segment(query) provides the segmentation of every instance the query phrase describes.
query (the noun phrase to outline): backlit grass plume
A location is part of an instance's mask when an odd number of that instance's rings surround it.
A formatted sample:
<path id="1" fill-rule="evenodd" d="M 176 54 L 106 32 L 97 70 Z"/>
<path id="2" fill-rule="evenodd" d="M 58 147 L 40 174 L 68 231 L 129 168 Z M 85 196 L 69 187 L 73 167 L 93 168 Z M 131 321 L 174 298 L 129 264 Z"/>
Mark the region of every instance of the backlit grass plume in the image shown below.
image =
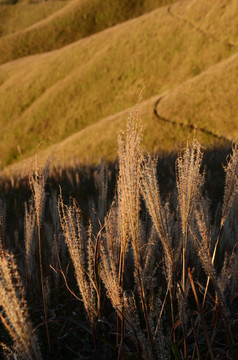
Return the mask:
<path id="1" fill-rule="evenodd" d="M 41 225 L 44 211 L 45 199 L 46 201 L 45 185 L 48 175 L 50 160 L 48 159 L 45 166 L 43 171 L 38 167 L 37 162 L 33 173 L 29 178 L 29 182 L 30 186 L 33 196 L 34 205 L 37 228 L 38 240 L 39 262 L 42 294 L 44 310 L 45 324 L 48 342 L 48 347 L 50 350 L 50 338 L 47 319 L 48 319 L 47 308 L 47 303 L 45 287 L 44 282 L 43 261 L 42 256 L 41 230 Z M 29 246 L 25 249 L 28 251 Z"/>
<path id="2" fill-rule="evenodd" d="M 22 287 L 20 278 L 13 255 L 6 252 L 1 248 L 0 251 L 0 305 L 2 306 L 3 310 L 0 316 L 1 320 L 11 336 L 13 341 L 13 345 L 10 353 L 14 354 L 14 358 L 28 360 L 40 360 L 41 356 L 36 335 L 33 331 L 28 311 L 27 304 L 25 300 L 23 288 Z M 6 351 L 6 346 L 4 346 L 4 347 Z"/>
<path id="3" fill-rule="evenodd" d="M 145 292 L 143 280 L 143 270 L 141 267 L 141 255 L 140 232 L 140 220 L 139 216 L 140 206 L 140 178 L 142 158 L 142 151 L 141 147 L 142 135 L 142 123 L 139 114 L 138 107 L 131 114 L 131 116 L 127 123 L 125 139 L 121 133 L 118 138 L 119 166 L 119 183 L 123 184 L 120 189 L 121 190 L 120 197 L 123 201 L 125 208 L 123 211 L 128 220 L 128 229 L 134 256 L 135 270 L 134 274 L 142 306 L 150 348 L 153 359 L 156 359 L 156 355 L 154 343 L 152 336 L 152 330 L 149 322 L 148 309 L 145 296 Z"/>
<path id="4" fill-rule="evenodd" d="M 182 231 L 182 252 L 183 271 L 182 280 L 183 290 L 185 290 L 185 275 L 186 253 L 187 249 L 188 229 L 199 199 L 201 192 L 201 188 L 204 182 L 204 176 L 200 173 L 200 169 L 203 156 L 201 149 L 201 145 L 194 139 L 191 146 L 187 146 L 181 153 L 177 160 L 176 166 L 177 174 L 178 207 L 179 207 Z"/>
<path id="5" fill-rule="evenodd" d="M 82 236 L 83 226 L 79 208 L 74 201 L 72 206 L 65 206 L 61 195 L 59 202 L 59 212 L 61 225 L 63 232 L 73 264 L 77 282 L 85 309 L 92 328 L 94 327 L 97 316 L 96 297 L 99 301 L 99 294 L 95 293 L 97 289 L 94 280 L 94 266 L 93 266 L 95 251 L 95 245 L 90 237 L 88 239 L 87 245 Z"/>
<path id="6" fill-rule="evenodd" d="M 223 202 L 221 226 L 223 226 L 224 223 L 230 209 L 235 196 L 238 191 L 238 140 L 236 140 L 233 145 L 232 153 L 225 168 L 226 175 L 225 186 Z"/>
<path id="7" fill-rule="evenodd" d="M 148 209 L 163 246 L 166 255 L 168 267 L 168 286 L 171 287 L 172 283 L 172 272 L 174 267 L 173 250 L 171 244 L 170 230 L 168 224 L 166 211 L 161 202 L 159 190 L 156 177 L 156 170 L 157 164 L 156 160 L 149 156 L 148 159 L 144 158 L 140 182 L 141 187 L 141 191 L 145 200 Z"/>

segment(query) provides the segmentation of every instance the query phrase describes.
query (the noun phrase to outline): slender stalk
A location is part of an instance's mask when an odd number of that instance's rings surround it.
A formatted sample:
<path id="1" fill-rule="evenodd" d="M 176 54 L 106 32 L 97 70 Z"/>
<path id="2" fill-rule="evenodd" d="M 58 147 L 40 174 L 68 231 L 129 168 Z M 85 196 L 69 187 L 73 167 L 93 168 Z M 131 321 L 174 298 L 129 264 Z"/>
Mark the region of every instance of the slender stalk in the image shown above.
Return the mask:
<path id="1" fill-rule="evenodd" d="M 148 320 L 148 313 L 147 306 L 146 304 L 144 291 L 141 279 L 141 275 L 138 266 L 136 270 L 139 282 L 139 290 L 142 303 L 142 305 L 146 327 L 152 352 L 153 359 L 156 360 L 157 358 L 154 346 L 153 338 L 151 332 L 151 331 Z"/>
<path id="2" fill-rule="evenodd" d="M 51 347 L 50 338 L 48 324 L 48 318 L 46 301 L 44 283 L 44 277 L 43 273 L 42 256 L 41 242 L 40 229 L 40 224 L 41 223 L 37 222 L 38 230 L 38 237 L 39 255 L 40 270 L 41 284 L 42 294 L 43 300 L 44 312 L 45 322 L 47 337 L 48 346 L 49 352 Z"/>
<path id="3" fill-rule="evenodd" d="M 221 234 L 223 226 L 221 224 L 218 235 L 214 249 L 212 257 L 212 266 L 214 263 L 217 249 Z M 202 309 L 204 306 L 205 302 L 208 289 L 210 280 L 210 276 L 208 276 L 205 290 L 202 304 Z"/>
<path id="4" fill-rule="evenodd" d="M 183 258 L 182 264 L 183 268 L 182 269 L 182 284 L 183 292 L 185 292 L 186 276 L 186 256 L 187 240 L 187 230 L 186 228 L 185 236 L 183 238 L 183 247 L 182 260 Z"/>
<path id="5" fill-rule="evenodd" d="M 48 160 L 42 173 L 38 168 L 37 165 L 33 174 L 30 178 L 30 184 L 34 199 L 34 204 L 37 222 L 38 240 L 39 262 L 40 270 L 41 286 L 43 302 L 45 322 L 47 337 L 48 347 L 49 352 L 51 347 L 50 342 L 49 329 L 48 329 L 46 297 L 45 293 L 44 282 L 43 265 L 42 258 L 41 235 L 41 224 L 45 201 L 45 185 L 46 179 L 48 175 L 48 171 L 50 162 Z"/>
<path id="6" fill-rule="evenodd" d="M 213 354 L 209 338 L 207 331 L 207 330 L 204 319 L 202 311 L 196 291 L 194 283 L 190 269 L 189 267 L 188 272 L 188 273 L 190 281 L 194 295 L 194 296 L 197 306 L 200 316 L 203 328 L 207 343 L 210 354 L 212 360 L 215 360 L 215 358 Z"/>

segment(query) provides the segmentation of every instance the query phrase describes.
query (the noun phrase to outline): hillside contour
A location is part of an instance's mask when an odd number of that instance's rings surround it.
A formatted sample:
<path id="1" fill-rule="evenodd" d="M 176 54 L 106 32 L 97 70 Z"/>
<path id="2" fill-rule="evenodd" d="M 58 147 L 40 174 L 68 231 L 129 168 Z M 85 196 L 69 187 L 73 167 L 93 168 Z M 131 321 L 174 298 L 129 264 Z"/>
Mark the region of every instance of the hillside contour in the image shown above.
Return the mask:
<path id="1" fill-rule="evenodd" d="M 0 38 L 0 63 L 4 63 L 21 57 L 53 50 L 56 49 L 120 23 L 148 12 L 166 4 L 175 2 L 179 0 L 112 0 L 69 0 L 65 1 L 56 1 L 29 3 L 17 3 L 9 9 L 9 6 L 0 6 L 0 20 L 2 20 L 2 25 L 0 25 L 0 36 L 2 32 L 2 38 Z"/>
<path id="2" fill-rule="evenodd" d="M 208 148 L 212 143 L 221 144 L 230 144 L 234 138 L 238 136 L 238 116 L 236 112 L 238 87 L 238 53 L 212 67 L 203 73 L 179 85 L 172 90 L 160 95 L 155 96 L 143 102 L 139 103 L 138 108 L 144 124 L 144 134 L 143 145 L 149 151 L 154 152 L 180 149 L 186 139 L 195 136 Z M 38 149 L 37 159 L 40 165 L 44 164 L 50 155 L 53 164 L 68 167 L 76 159 L 83 164 L 99 162 L 102 157 L 108 160 L 114 160 L 117 155 L 117 133 L 125 127 L 126 121 L 130 115 L 135 109 L 129 108 L 119 113 L 101 120 L 94 124 L 87 127 L 64 140 L 44 150 Z M 20 172 L 27 173 L 35 160 L 35 155 L 10 166 L 5 170 L 9 173 Z M 225 77 L 226 80 L 220 88 L 220 84 Z M 193 122 L 189 120 L 193 113 Z"/>
<path id="3" fill-rule="evenodd" d="M 124 121 L 128 109 L 136 104 L 141 90 L 146 109 L 143 113 L 145 125 L 145 140 L 149 145 L 149 150 L 170 149 L 185 138 L 191 129 L 190 125 L 207 131 L 200 131 L 206 144 L 211 144 L 221 136 L 230 140 L 237 135 L 237 103 L 234 98 L 237 93 L 237 37 L 234 28 L 234 12 L 238 14 L 236 1 L 217 0 L 211 9 L 205 0 L 192 1 L 186 0 L 161 8 L 88 37 L 60 49 L 43 54 L 26 57 L 0 66 L 0 120 L 2 128 L 0 148 L 2 156 L 2 166 L 10 164 L 34 154 L 38 144 L 43 141 L 41 148 L 47 155 L 54 147 L 62 150 L 66 159 L 76 155 L 94 162 L 104 155 L 109 159 L 115 157 L 114 145 L 116 138 L 114 123 L 121 125 L 121 116 L 116 114 L 122 112 Z M 157 111 L 162 118 L 170 120 L 170 124 L 159 120 L 154 115 L 155 102 L 162 96 Z M 192 15 L 200 11 L 200 17 Z M 118 119 L 114 121 L 100 119 Z"/>

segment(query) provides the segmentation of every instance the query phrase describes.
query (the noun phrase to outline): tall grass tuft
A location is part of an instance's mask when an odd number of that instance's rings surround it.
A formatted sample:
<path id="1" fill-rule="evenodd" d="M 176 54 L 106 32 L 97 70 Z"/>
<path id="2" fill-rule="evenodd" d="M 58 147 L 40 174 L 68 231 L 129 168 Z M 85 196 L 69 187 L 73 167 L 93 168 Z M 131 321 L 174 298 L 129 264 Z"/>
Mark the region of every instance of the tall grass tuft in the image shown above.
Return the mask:
<path id="1" fill-rule="evenodd" d="M 195 140 L 194 140 L 191 146 L 187 146 L 181 153 L 176 162 L 177 176 L 178 204 L 181 221 L 182 233 L 182 264 L 183 269 L 182 274 L 182 281 L 183 291 L 185 291 L 185 284 L 186 280 L 185 276 L 186 258 L 188 235 L 188 230 L 196 208 L 198 203 L 201 196 L 201 189 L 204 183 L 204 175 L 200 173 L 200 169 L 203 156 L 201 149 L 201 145 Z"/>
<path id="2" fill-rule="evenodd" d="M 168 288 L 171 289 L 172 285 L 173 271 L 175 268 L 173 252 L 172 246 L 172 242 L 168 218 L 168 209 L 162 206 L 156 175 L 157 163 L 156 159 L 154 159 L 149 155 L 146 159 L 144 156 L 140 182 L 141 191 L 145 200 L 146 204 L 154 224 L 163 246 L 166 257 L 167 271 L 167 280 Z"/>
<path id="3" fill-rule="evenodd" d="M 35 211 L 36 220 L 37 224 L 38 242 L 39 260 L 40 273 L 41 283 L 42 297 L 43 299 L 44 313 L 46 330 L 48 343 L 48 347 L 50 350 L 50 337 L 47 320 L 48 316 L 47 315 L 47 303 L 45 287 L 44 283 L 43 262 L 42 255 L 41 232 L 41 226 L 43 215 L 46 196 L 45 191 L 45 184 L 47 179 L 50 162 L 51 161 L 47 160 L 44 170 L 42 172 L 39 168 L 36 163 L 35 169 L 33 173 L 29 178 L 29 183 L 32 191 Z M 29 244 L 26 248 L 28 252 Z"/>
<path id="4" fill-rule="evenodd" d="M 61 225 L 63 232 L 74 267 L 77 282 L 85 309 L 92 329 L 94 331 L 96 320 L 98 316 L 98 310 L 96 304 L 96 299 L 99 303 L 100 296 L 95 281 L 94 265 L 95 255 L 95 243 L 90 235 L 87 242 L 84 238 L 84 229 L 79 208 L 75 202 L 70 206 L 64 205 L 61 194 L 59 201 L 59 212 Z"/>
<path id="5" fill-rule="evenodd" d="M 4 308 L 0 316 L 1 320 L 11 336 L 13 341 L 13 345 L 11 350 L 9 350 L 9 356 L 12 355 L 12 359 L 41 360 L 41 356 L 36 335 L 33 331 L 27 305 L 25 300 L 24 293 L 17 267 L 13 256 L 1 248 L 0 249 L 0 305 Z M 7 350 L 6 346 L 3 347 Z"/>
<path id="6" fill-rule="evenodd" d="M 40 359 L 41 356 L 35 332 L 37 328 L 47 329 L 48 342 L 51 334 L 51 360 L 80 358 L 107 359 L 157 359 L 236 359 L 237 325 L 238 258 L 237 254 L 238 162 L 238 142 L 234 143 L 231 155 L 227 162 L 223 204 L 211 213 L 211 201 L 203 194 L 204 175 L 201 171 L 203 156 L 201 145 L 195 140 L 180 153 L 176 166 L 177 179 L 173 179 L 174 189 L 164 201 L 162 185 L 157 182 L 157 158 L 143 153 L 142 145 L 142 125 L 137 107 L 128 121 L 126 131 L 118 136 L 119 172 L 114 200 L 110 206 L 111 174 L 105 164 L 89 169 L 76 169 L 76 176 L 71 168 L 57 172 L 64 178 L 62 182 L 64 197 L 55 190 L 59 177 L 49 177 L 49 190 L 51 178 L 57 179 L 52 188 L 52 196 L 46 197 L 45 187 L 48 171 L 48 164 L 43 172 L 36 170 L 29 179 L 33 196 L 25 202 L 25 211 L 10 228 L 0 221 L 0 294 L 1 320 L 14 341 L 12 346 L 2 344 L 2 351 L 6 359 Z M 19 273 L 26 274 L 26 297 L 37 327 L 33 331 L 20 278 L 14 258 L 6 249 L 12 245 L 17 256 Z M 79 291 L 73 291 L 67 283 L 73 269 Z M 44 308 L 44 317 L 38 307 L 34 295 L 42 293 Z M 15 223 L 17 223 L 18 245 L 15 249 L 9 237 L 15 233 Z M 64 293 L 57 271 L 57 267 L 63 276 L 69 294 Z M 82 211 L 87 201 L 96 204 L 97 209 Z M 25 230 L 25 246 L 20 247 L 20 240 Z M 76 197 L 67 200 L 67 192 Z M 88 182 L 86 189 L 82 173 Z M 42 331 L 42 342 L 47 342 Z M 16 193 L 23 199 L 18 187 Z M 0 220 L 5 217 L 0 210 Z M 74 298 L 80 301 L 85 310 L 79 304 Z M 160 162 L 159 172 L 163 171 Z"/>
<path id="7" fill-rule="evenodd" d="M 36 234 L 36 214 L 33 206 L 31 202 L 29 205 L 29 210 L 26 202 L 25 205 L 25 216 L 24 220 L 25 224 L 24 228 L 25 240 L 25 245 L 26 267 L 26 293 L 28 293 L 28 283 L 30 279 L 33 280 L 32 278 L 35 272 L 34 265 L 35 254 L 36 246 L 36 241 L 34 241 Z"/>
<path id="8" fill-rule="evenodd" d="M 140 178 L 142 158 L 142 151 L 141 147 L 142 135 L 142 124 L 139 113 L 138 106 L 132 113 L 127 125 L 125 137 L 124 140 L 121 133 L 118 138 L 119 166 L 119 181 L 120 199 L 124 207 L 122 210 L 123 216 L 128 218 L 128 229 L 134 256 L 135 272 L 134 271 L 135 280 L 139 293 L 143 311 L 150 348 L 153 359 L 156 359 L 156 353 L 153 339 L 151 326 L 149 321 L 148 306 L 146 301 L 144 284 L 143 279 L 143 270 L 141 266 L 141 244 L 140 221 L 139 213 L 140 209 Z M 124 253 L 122 253 L 123 257 L 124 259 Z"/>
<path id="9" fill-rule="evenodd" d="M 226 175 L 225 186 L 223 202 L 222 213 L 221 227 L 222 227 L 228 215 L 230 209 L 232 205 L 234 198 L 238 191 L 238 140 L 236 140 L 233 145 L 232 153 L 225 168 Z"/>
<path id="10" fill-rule="evenodd" d="M 188 145 L 181 153 L 177 160 L 176 165 L 178 200 L 178 207 L 181 221 L 182 239 L 182 291 L 179 297 L 179 304 L 181 311 L 181 320 L 183 324 L 184 338 L 184 352 L 186 357 L 186 339 L 185 335 L 186 319 L 187 296 L 189 283 L 186 278 L 186 259 L 188 250 L 187 241 L 188 243 L 189 228 L 191 225 L 194 213 L 201 196 L 201 189 L 204 183 L 204 174 L 201 174 L 200 171 L 203 155 L 200 144 L 195 140 L 193 140 L 192 145 Z"/>

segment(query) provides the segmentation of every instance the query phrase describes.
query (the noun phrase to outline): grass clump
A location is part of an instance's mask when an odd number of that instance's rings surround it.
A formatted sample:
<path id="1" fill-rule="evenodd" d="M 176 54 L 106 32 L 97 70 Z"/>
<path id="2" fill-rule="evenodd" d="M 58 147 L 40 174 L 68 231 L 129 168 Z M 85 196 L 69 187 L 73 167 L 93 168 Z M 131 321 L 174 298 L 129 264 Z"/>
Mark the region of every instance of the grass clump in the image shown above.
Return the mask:
<path id="1" fill-rule="evenodd" d="M 114 358 L 133 359 L 179 359 L 183 358 L 200 359 L 237 359 L 236 346 L 238 339 L 238 330 L 236 325 L 238 278 L 236 213 L 238 187 L 237 176 L 238 145 L 236 140 L 225 168 L 224 195 L 218 208 L 210 213 L 210 201 L 204 189 L 206 174 L 202 171 L 203 155 L 201 146 L 195 139 L 182 150 L 176 162 L 173 184 L 169 195 L 162 194 L 162 185 L 158 186 L 157 159 L 144 152 L 141 145 L 142 137 L 142 126 L 139 113 L 137 108 L 128 121 L 125 133 L 118 136 L 118 177 L 114 198 L 105 192 L 110 189 L 111 172 L 103 162 L 100 169 L 95 168 L 92 177 L 86 170 L 85 177 L 96 191 L 89 201 L 88 212 L 83 214 L 77 201 L 63 188 L 57 197 L 55 192 L 45 191 L 45 176 L 35 174 L 31 179 L 34 201 L 22 207 L 25 218 L 26 251 L 20 241 L 15 242 L 15 254 L 20 271 L 16 272 L 15 260 L 2 247 L 1 254 L 3 268 L 0 279 L 2 290 L 0 298 L 3 309 L 2 320 L 13 339 L 13 344 L 5 340 L 4 351 L 18 351 L 19 357 L 34 359 L 42 358 L 61 359 L 110 359 Z M 41 343 L 41 354 L 34 335 L 30 342 L 18 332 L 18 326 L 27 326 L 26 334 L 35 334 L 30 321 L 30 316 L 36 325 Z M 77 194 L 83 196 L 83 178 L 78 175 L 74 177 L 69 173 L 68 177 Z M 38 278 L 30 275 L 29 261 L 41 264 Z M 7 311 L 12 308 L 12 301 L 16 301 L 14 316 L 20 316 L 21 320 L 14 322 Z M 27 280 L 27 293 L 25 298 L 20 278 Z M 6 226 L 5 246 L 11 248 L 12 242 L 8 236 Z M 44 346 L 50 336 L 50 347 Z M 38 252 L 34 250 L 34 243 L 38 245 Z M 16 257 L 26 252 L 26 257 Z"/>
<path id="2" fill-rule="evenodd" d="M 30 360 L 40 360 L 42 359 L 36 334 L 34 334 L 30 318 L 28 307 L 25 299 L 24 290 L 21 281 L 20 275 L 18 271 L 14 256 L 5 251 L 1 244 L 0 253 L 0 304 L 2 308 L 1 318 L 2 322 L 9 333 L 13 341 L 12 347 L 10 348 L 4 344 L 1 343 L 6 359 L 14 359 L 16 358 Z"/>

